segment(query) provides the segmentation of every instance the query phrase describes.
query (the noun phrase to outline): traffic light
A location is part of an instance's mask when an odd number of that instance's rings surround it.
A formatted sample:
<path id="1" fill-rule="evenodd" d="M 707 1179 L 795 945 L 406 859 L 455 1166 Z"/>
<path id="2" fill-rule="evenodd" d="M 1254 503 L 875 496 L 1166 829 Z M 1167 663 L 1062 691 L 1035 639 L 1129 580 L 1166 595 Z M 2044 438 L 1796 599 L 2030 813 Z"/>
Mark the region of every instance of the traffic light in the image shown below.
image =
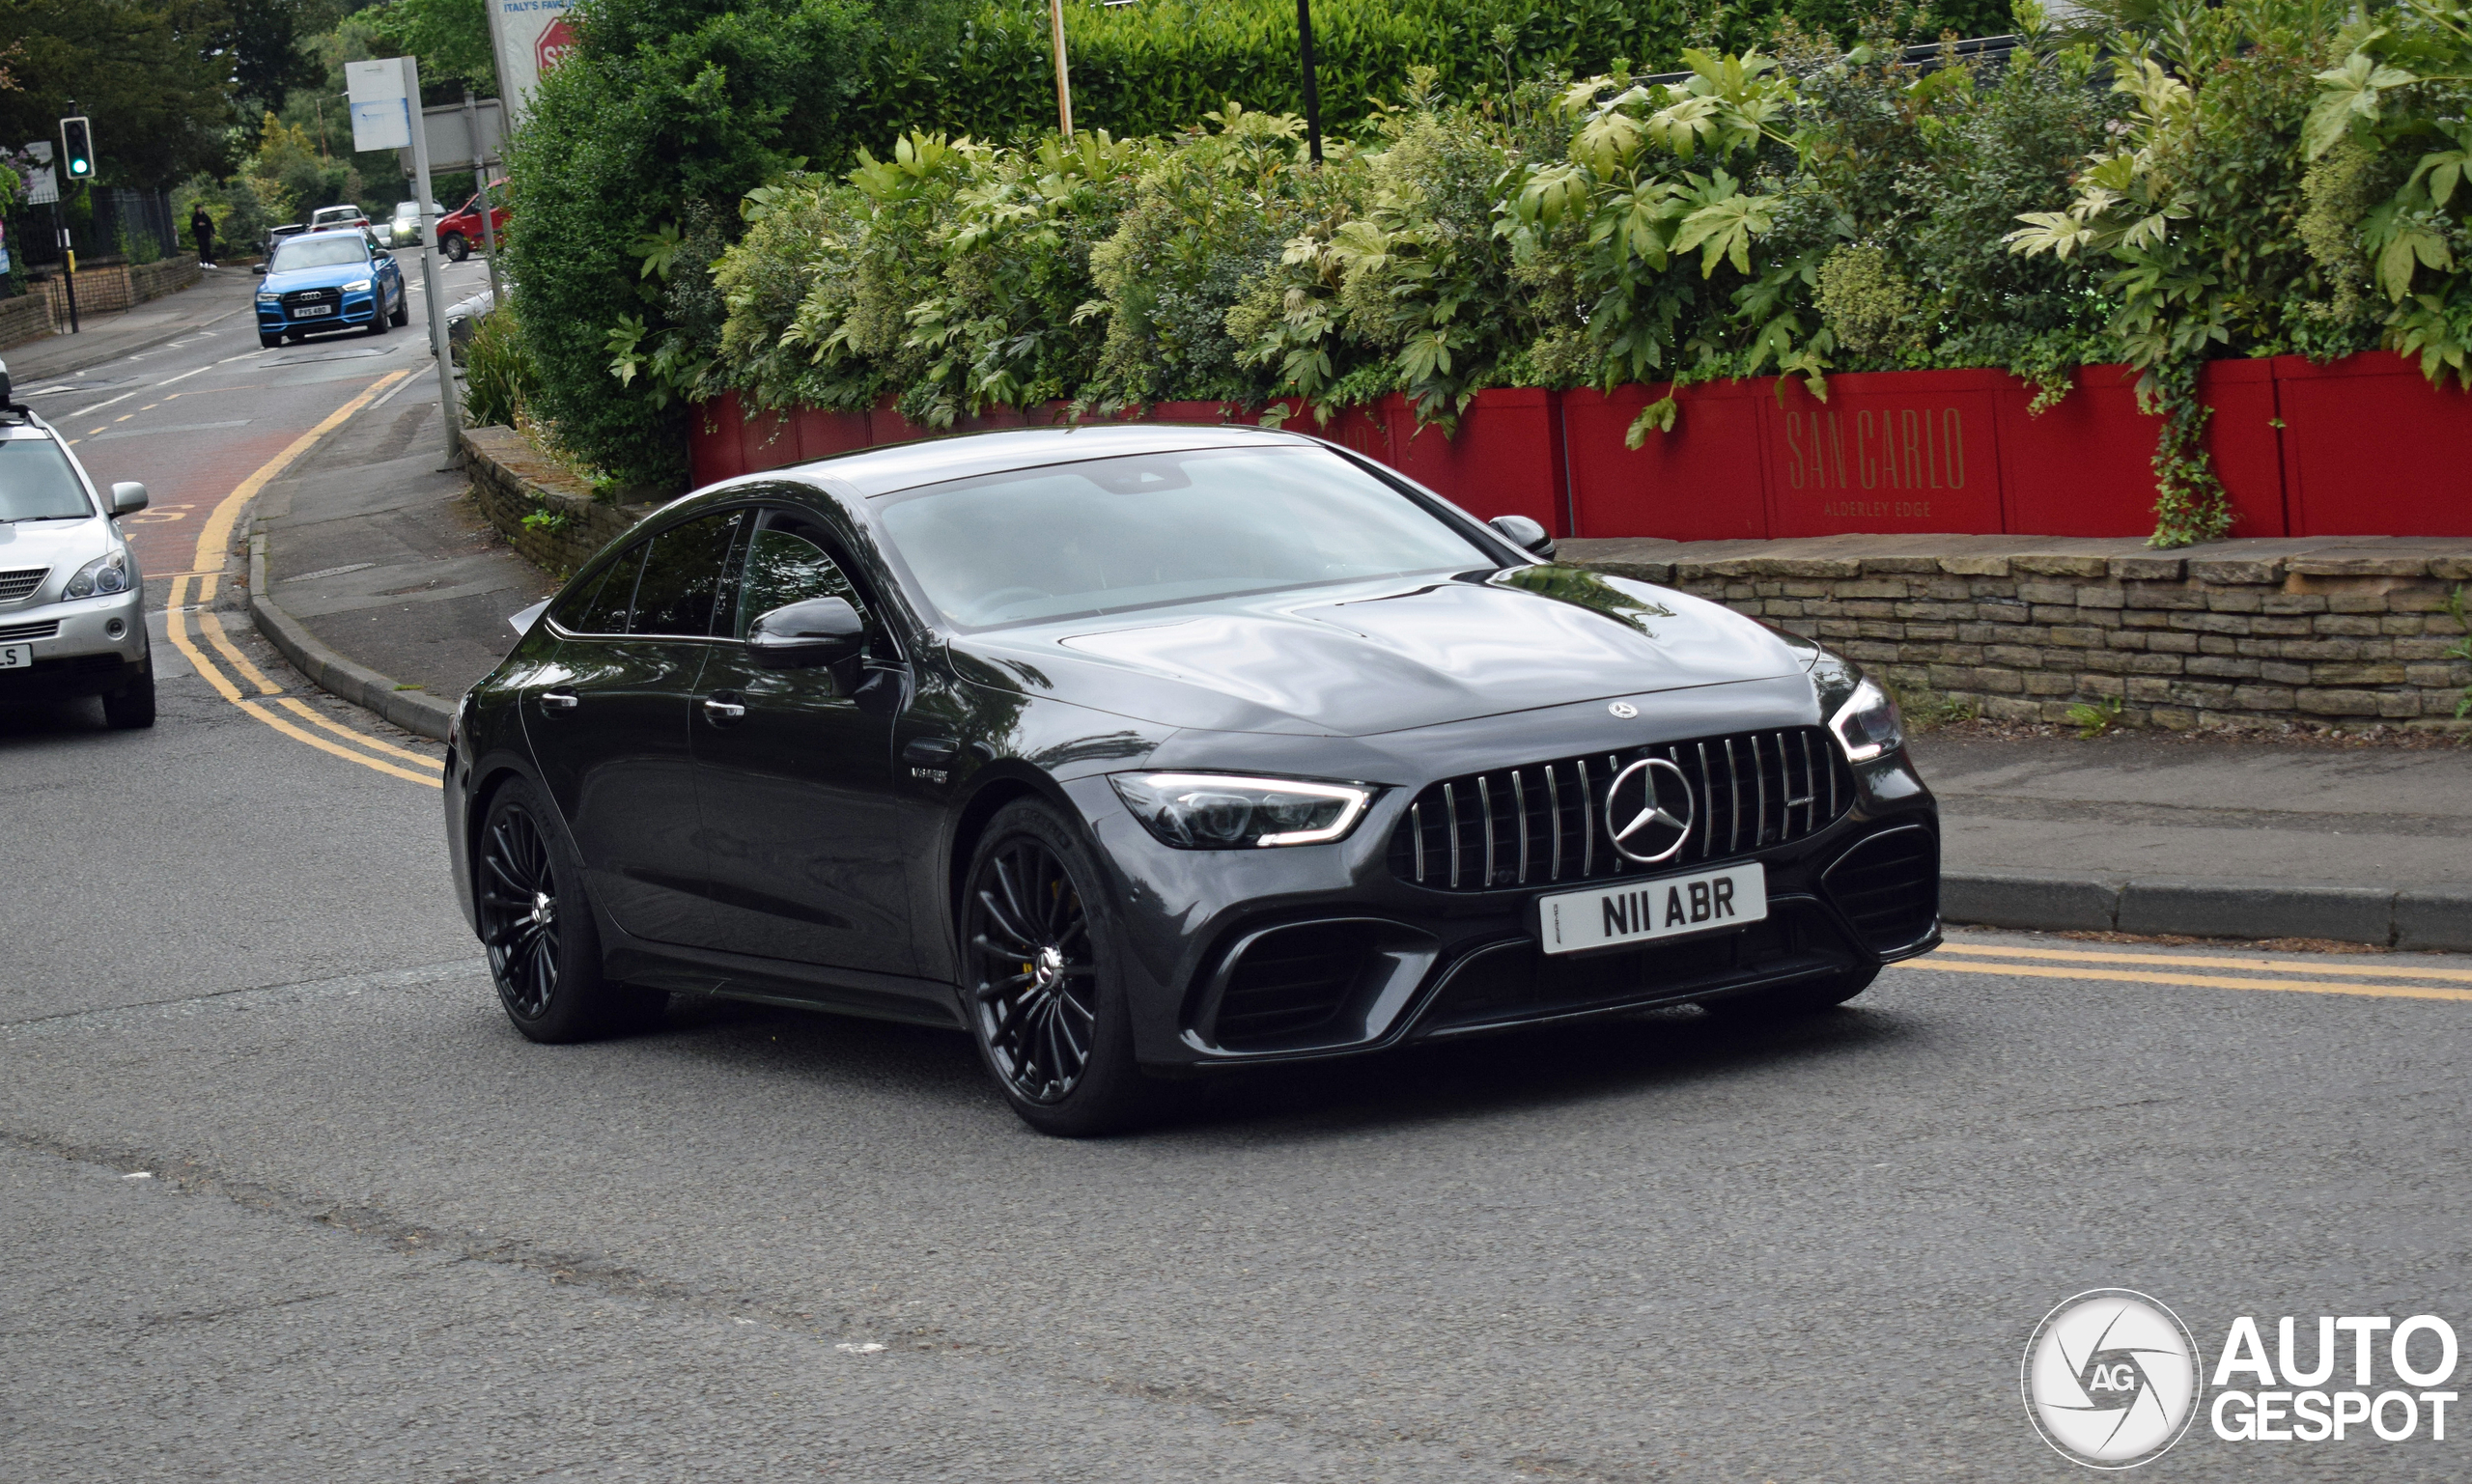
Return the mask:
<path id="1" fill-rule="evenodd" d="M 89 119 L 83 116 L 64 118 L 60 122 L 66 176 L 71 181 L 90 180 L 95 177 L 95 161 Z"/>

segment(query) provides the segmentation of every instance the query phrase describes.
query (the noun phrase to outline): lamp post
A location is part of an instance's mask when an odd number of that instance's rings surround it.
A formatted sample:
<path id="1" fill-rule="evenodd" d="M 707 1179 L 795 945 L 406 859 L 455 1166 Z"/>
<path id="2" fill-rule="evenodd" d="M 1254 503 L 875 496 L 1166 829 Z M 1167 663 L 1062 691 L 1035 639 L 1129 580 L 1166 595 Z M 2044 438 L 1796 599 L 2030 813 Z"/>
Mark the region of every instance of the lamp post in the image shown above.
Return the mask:
<path id="1" fill-rule="evenodd" d="M 1314 46 L 1309 0 L 1297 0 L 1304 97 L 1310 160 L 1316 167 L 1323 162 L 1322 135 L 1319 124 L 1318 96 Z"/>

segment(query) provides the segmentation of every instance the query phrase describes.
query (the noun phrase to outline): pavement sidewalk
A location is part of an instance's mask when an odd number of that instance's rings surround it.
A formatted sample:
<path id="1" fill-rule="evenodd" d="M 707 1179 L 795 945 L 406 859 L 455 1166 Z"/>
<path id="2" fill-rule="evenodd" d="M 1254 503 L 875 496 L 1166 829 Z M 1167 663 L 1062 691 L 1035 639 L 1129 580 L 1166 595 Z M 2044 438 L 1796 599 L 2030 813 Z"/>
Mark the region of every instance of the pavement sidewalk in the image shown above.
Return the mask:
<path id="1" fill-rule="evenodd" d="M 254 325 L 249 320 L 257 280 L 245 266 L 206 270 L 197 284 L 118 313 L 82 316 L 79 333 L 63 332 L 0 350 L 0 359 L 7 362 L 17 396 L 47 414 L 67 409 L 62 398 L 117 383 L 116 365 L 193 334 L 211 330 L 233 340 L 235 352 L 256 349 Z"/>
<path id="2" fill-rule="evenodd" d="M 259 559 L 252 562 L 251 607 L 258 626 L 312 680 L 416 733 L 442 741 L 455 700 L 501 659 L 516 638 L 507 617 L 553 592 L 553 580 L 507 546 L 477 510 L 463 473 L 446 465 L 435 377 L 417 375 L 330 435 L 261 494 L 254 507 Z"/>
<path id="3" fill-rule="evenodd" d="M 1944 900 L 1950 920 L 2015 928 L 2258 938 L 2311 938 L 2408 948 L 2472 948 L 2472 745 L 2405 746 L 2207 736 L 2008 737 L 1960 727 L 1917 735 L 1911 748 L 1944 809 Z M 252 593 L 260 627 L 319 682 L 412 730 L 442 738 L 453 698 L 495 664 L 515 638 L 505 617 L 550 592 L 552 582 L 486 527 L 458 474 L 443 471 L 434 388 L 418 381 L 339 432 L 259 501 L 264 583 Z"/>

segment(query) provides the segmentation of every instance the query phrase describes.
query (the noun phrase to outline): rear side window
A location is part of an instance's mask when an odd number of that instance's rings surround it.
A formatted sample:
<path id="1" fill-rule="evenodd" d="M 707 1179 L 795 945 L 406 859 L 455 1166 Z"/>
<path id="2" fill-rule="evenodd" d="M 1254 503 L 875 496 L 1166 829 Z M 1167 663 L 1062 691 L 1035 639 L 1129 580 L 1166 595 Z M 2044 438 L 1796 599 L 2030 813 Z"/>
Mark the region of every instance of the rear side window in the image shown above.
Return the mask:
<path id="1" fill-rule="evenodd" d="M 703 517 L 670 528 L 654 537 L 635 594 L 630 633 L 701 637 L 710 634 L 715 603 L 723 590 L 732 545 L 744 513 L 736 511 Z"/>
<path id="2" fill-rule="evenodd" d="M 637 543 L 608 566 L 599 579 L 581 585 L 552 612 L 552 619 L 562 628 L 576 633 L 621 634 L 627 631 L 630 610 L 643 564 L 647 544 Z"/>

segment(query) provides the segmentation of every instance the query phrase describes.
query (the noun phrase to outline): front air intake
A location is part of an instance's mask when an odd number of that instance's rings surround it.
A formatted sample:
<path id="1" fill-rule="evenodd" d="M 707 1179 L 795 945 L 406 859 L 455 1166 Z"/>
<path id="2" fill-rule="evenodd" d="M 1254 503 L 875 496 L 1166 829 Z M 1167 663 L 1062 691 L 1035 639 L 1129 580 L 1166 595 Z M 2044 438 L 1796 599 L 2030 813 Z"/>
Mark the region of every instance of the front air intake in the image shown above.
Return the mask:
<path id="1" fill-rule="evenodd" d="M 1824 872 L 1821 882 L 1830 897 L 1872 952 L 1886 954 L 1911 945 L 1928 935 L 1937 918 L 1939 871 L 1936 836 L 1923 826 L 1907 826 L 1873 835 L 1851 848 Z"/>

